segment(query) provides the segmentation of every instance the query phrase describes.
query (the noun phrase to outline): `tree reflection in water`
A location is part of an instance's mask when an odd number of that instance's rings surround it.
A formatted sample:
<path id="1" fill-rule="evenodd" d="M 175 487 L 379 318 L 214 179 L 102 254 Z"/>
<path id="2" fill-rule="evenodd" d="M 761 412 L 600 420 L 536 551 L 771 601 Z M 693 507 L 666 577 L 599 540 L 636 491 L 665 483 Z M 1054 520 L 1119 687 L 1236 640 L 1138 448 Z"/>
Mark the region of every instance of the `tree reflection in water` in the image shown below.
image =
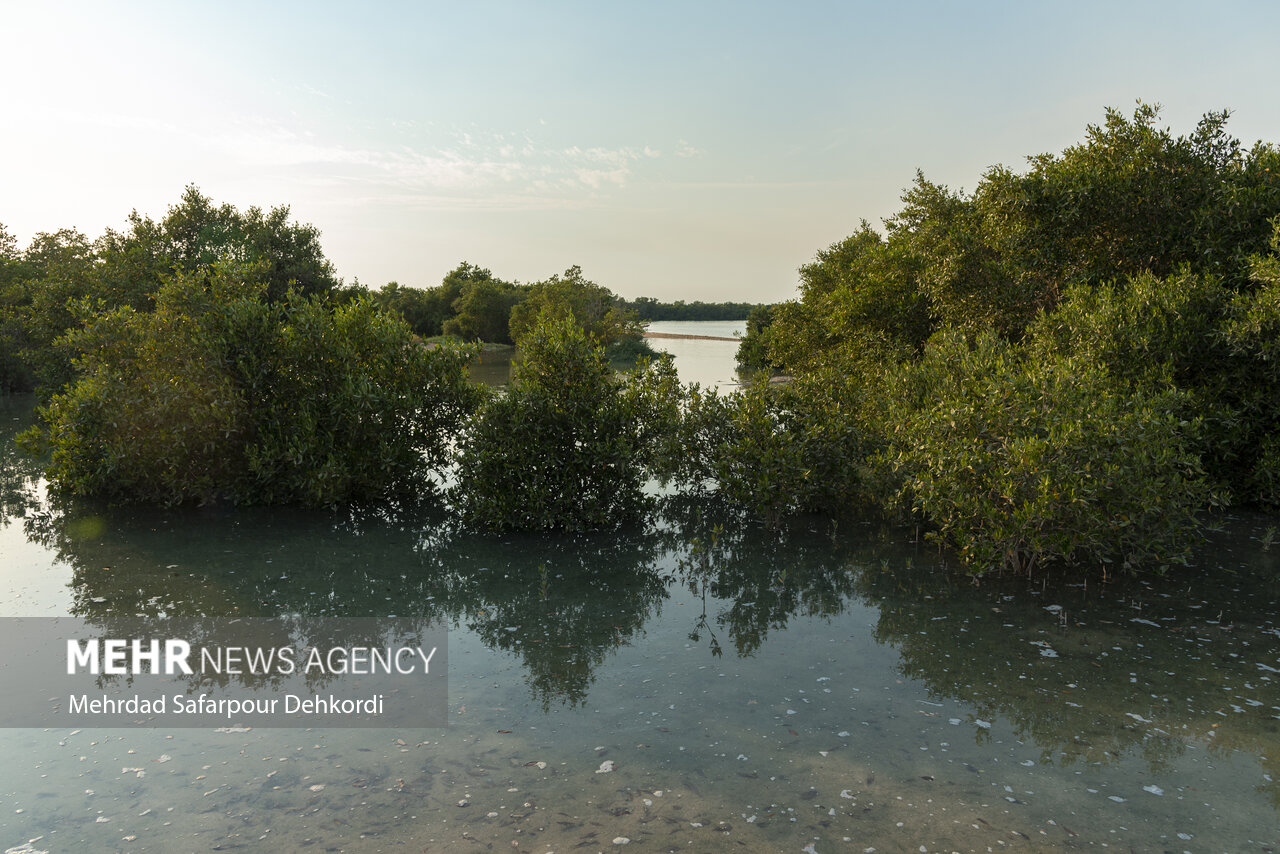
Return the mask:
<path id="1" fill-rule="evenodd" d="M 1279 695 L 1274 674 L 1278 607 L 1275 555 L 1252 545 L 1242 529 L 1211 547 L 1214 561 L 1232 561 L 1230 574 L 1184 571 L 1182 576 L 1069 585 L 1043 578 L 987 578 L 979 585 L 939 568 L 937 556 L 901 542 L 903 531 L 866 524 L 837 534 L 825 520 L 803 519 L 783 531 L 767 531 L 716 508 L 714 501 L 666 499 L 658 523 L 643 529 L 571 538 L 488 538 L 468 533 L 427 509 L 352 511 L 336 514 L 210 508 L 151 511 L 51 505 L 23 497 L 26 532 L 72 568 L 73 612 L 109 632 L 114 622 L 136 614 L 217 620 L 232 616 L 373 616 L 404 632 L 438 619 L 473 633 L 486 647 L 515 656 L 538 706 L 581 706 L 618 647 L 637 642 L 672 590 L 687 589 L 704 607 L 685 632 L 715 655 L 753 656 L 794 619 L 838 621 L 854 605 L 876 609 L 875 639 L 898 650 L 900 673 L 968 710 L 969 719 L 1006 719 L 1020 737 L 1040 746 L 1042 762 L 1064 767 L 1140 756 L 1157 773 L 1195 744 L 1216 752 L 1241 751 L 1259 757 L 1272 780 L 1262 785 L 1270 801 L 1280 807 Z"/>

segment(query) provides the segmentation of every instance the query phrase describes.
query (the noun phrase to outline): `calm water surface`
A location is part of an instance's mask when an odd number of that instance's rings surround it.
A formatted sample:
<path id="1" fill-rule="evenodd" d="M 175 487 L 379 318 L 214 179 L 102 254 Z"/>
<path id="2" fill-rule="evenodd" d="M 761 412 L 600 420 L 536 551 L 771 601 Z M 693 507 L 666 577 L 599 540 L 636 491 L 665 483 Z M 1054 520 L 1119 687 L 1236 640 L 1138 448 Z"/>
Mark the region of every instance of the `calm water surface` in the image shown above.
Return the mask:
<path id="1" fill-rule="evenodd" d="M 685 339 L 650 339 L 649 343 L 656 351 L 669 353 L 675 357 L 675 365 L 683 383 L 697 383 L 704 388 L 721 388 L 728 391 L 742 382 L 735 363 L 738 341 L 728 341 Z M 649 331 L 656 332 L 731 338 L 745 334 L 745 321 L 665 321 L 646 324 Z M 504 349 L 483 354 L 470 366 L 473 379 L 493 385 L 505 384 L 509 379 L 514 349 Z"/>
<path id="2" fill-rule="evenodd" d="M 741 382 L 736 363 L 737 341 L 725 341 L 686 339 L 650 339 L 649 343 L 655 350 L 664 351 L 675 357 L 675 364 L 682 381 L 686 383 L 695 382 L 705 388 L 713 387 L 730 390 Z M 647 324 L 648 332 L 711 336 L 729 338 L 740 337 L 745 334 L 745 321 L 656 321 Z"/>
<path id="3" fill-rule="evenodd" d="M 30 417 L 27 400 L 0 402 L 1 616 L 78 615 L 104 628 L 131 614 L 251 616 L 287 613 L 446 621 L 450 627 L 449 728 L 417 730 L 0 730 L 0 849 L 12 852 L 151 851 L 615 851 L 682 851 L 899 852 L 1114 849 L 1123 851 L 1272 852 L 1280 840 L 1280 544 L 1268 545 L 1271 518 L 1232 518 L 1191 570 L 1144 581 L 1069 583 L 1041 578 L 972 583 L 947 572 L 940 556 L 901 530 L 808 519 L 777 535 L 730 523 L 706 506 L 670 503 L 652 530 L 580 539 L 484 538 L 453 530 L 441 517 L 216 509 L 154 511 L 51 506 L 44 497 L 37 466 L 14 453 L 9 436 Z"/>

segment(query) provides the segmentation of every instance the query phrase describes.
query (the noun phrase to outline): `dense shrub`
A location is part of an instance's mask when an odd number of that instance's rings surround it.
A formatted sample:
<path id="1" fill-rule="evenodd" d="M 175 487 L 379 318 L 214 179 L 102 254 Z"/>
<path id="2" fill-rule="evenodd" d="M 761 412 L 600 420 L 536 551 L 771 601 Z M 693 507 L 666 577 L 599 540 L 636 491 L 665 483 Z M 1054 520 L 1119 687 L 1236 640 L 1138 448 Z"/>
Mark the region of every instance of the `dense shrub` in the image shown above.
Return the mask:
<path id="1" fill-rule="evenodd" d="M 1266 250 L 1270 219 L 1280 213 L 1280 148 L 1260 143 L 1247 150 L 1226 132 L 1227 113 L 1207 113 L 1190 134 L 1178 136 L 1157 126 L 1158 108 L 1140 103 L 1130 117 L 1109 109 L 1102 124 L 1088 126 L 1085 141 L 1060 153 L 1033 156 L 1024 174 L 997 165 L 982 176 L 972 194 L 957 193 L 917 175 L 898 212 L 886 220 L 883 237 L 865 223 L 852 236 L 819 252 L 813 262 L 801 268 L 801 300 L 778 306 L 770 332 L 770 359 L 794 373 L 824 352 L 869 339 L 914 351 L 939 329 L 958 328 L 972 336 L 988 328 L 1015 342 L 1041 311 L 1052 311 L 1072 287 L 1122 283 L 1149 273 L 1161 279 L 1185 272 L 1219 278 L 1230 291 L 1242 287 L 1249 275 L 1250 257 Z"/>
<path id="2" fill-rule="evenodd" d="M 724 401 L 720 435 L 710 434 L 714 444 L 705 452 L 711 461 L 711 472 L 722 496 L 746 508 L 770 525 L 777 525 L 785 516 L 798 512 L 844 512 L 866 506 L 866 462 L 872 446 L 860 418 L 861 393 L 846 377 L 822 372 L 810 372 L 790 383 L 779 385 L 760 380 Z"/>
<path id="3" fill-rule="evenodd" d="M 1039 359 L 1055 353 L 1097 362 L 1126 388 L 1156 390 L 1171 385 L 1185 392 L 1188 417 L 1200 417 L 1204 423 L 1197 449 L 1210 476 L 1231 490 L 1236 499 L 1266 505 L 1278 504 L 1275 436 L 1280 425 L 1280 372 L 1276 342 L 1280 332 L 1280 274 L 1275 255 L 1254 255 L 1251 281 L 1230 285 L 1219 276 L 1193 273 L 1186 269 L 1162 278 L 1148 272 L 1123 282 L 1091 287 L 1077 285 L 1068 289 L 1056 310 L 1042 315 L 1031 327 L 1028 346 Z"/>
<path id="4" fill-rule="evenodd" d="M 326 297 L 338 286 L 334 270 L 320 249 L 318 229 L 291 221 L 287 205 L 266 212 L 254 206 L 242 212 L 229 204 L 217 205 L 191 185 L 159 222 L 133 212 L 124 231 L 108 230 L 95 241 L 73 229 L 37 234 L 22 252 L 0 226 L 0 388 L 28 390 L 36 385 L 46 397 L 61 389 L 75 376 L 71 362 L 75 353 L 65 346 L 65 333 L 96 314 L 127 307 L 144 313 L 151 310 L 163 281 L 176 271 L 197 277 L 223 257 L 256 267 L 255 279 L 263 284 L 268 301 L 284 301 L 289 290 Z"/>
<path id="5" fill-rule="evenodd" d="M 492 530 L 585 530 L 611 527 L 639 519 L 647 503 L 644 493 L 646 441 L 642 439 L 635 394 L 627 394 L 627 383 L 612 370 L 599 344 L 566 314 L 544 311 L 522 337 L 509 388 L 486 401 L 464 434 L 459 449 L 455 504 L 467 521 Z"/>
<path id="6" fill-rule="evenodd" d="M 480 270 L 468 276 L 460 289 L 460 294 L 453 303 L 454 315 L 442 322 L 443 334 L 460 338 L 467 341 L 477 341 L 510 345 L 514 343 L 509 333 L 509 320 L 512 309 L 527 297 L 527 289 L 521 286 L 505 282 L 492 277 L 487 270 Z"/>
<path id="7" fill-rule="evenodd" d="M 518 344 L 545 311 L 570 316 L 574 323 L 604 346 L 608 360 L 633 363 L 642 357 L 656 356 L 642 336 L 643 330 L 636 312 L 629 308 L 607 288 L 585 279 L 579 266 L 573 266 L 562 275 L 553 275 L 549 279 L 531 285 L 526 299 L 511 309 L 509 328 L 511 340 Z"/>
<path id="8" fill-rule="evenodd" d="M 1280 504 L 1280 374 L 1275 343 L 1280 332 L 1280 268 L 1275 255 L 1261 256 L 1280 210 L 1280 149 L 1260 143 L 1247 150 L 1225 132 L 1226 113 L 1210 113 L 1185 137 L 1157 127 L 1158 109 L 1141 103 L 1130 118 L 1110 109 L 1080 144 L 1054 155 L 1032 157 L 1024 174 L 996 166 L 966 196 L 918 177 L 882 235 L 867 226 L 821 252 L 800 271 L 801 299 L 774 307 L 767 330 L 743 347 L 754 361 L 780 365 L 798 379 L 786 392 L 759 388 L 724 403 L 719 456 L 709 464 L 724 491 L 769 518 L 809 506 L 831 510 L 875 493 L 888 509 L 913 509 L 977 571 L 1002 565 L 1024 570 L 1050 560 L 1158 566 L 1180 559 L 1198 526 L 1197 512 L 1227 496 L 1263 504 Z"/>
<path id="9" fill-rule="evenodd" d="M 793 382 L 775 383 L 763 377 L 741 390 L 726 395 L 692 386 L 678 392 L 679 405 L 669 405 L 664 423 L 671 425 L 660 438 L 660 452 L 654 467 L 655 475 L 693 493 L 717 492 L 720 498 L 773 526 L 796 512 L 843 512 L 868 505 L 868 460 L 876 444 L 864 421 L 863 390 L 843 369 L 810 372 Z"/>
<path id="10" fill-rule="evenodd" d="M 1026 572 L 1049 561 L 1086 562 L 1127 569 L 1157 567 L 1185 560 L 1198 528 L 1197 513 L 1216 502 L 1192 449 L 1198 425 L 1182 418 L 1186 405 L 1179 391 L 1150 392 L 1121 389 L 1102 366 L 1081 358 L 1023 359 L 1015 349 L 986 333 L 972 346 L 956 333 L 944 333 L 931 342 L 920 362 L 903 366 L 898 379 L 902 390 L 884 460 L 900 480 L 903 498 L 935 528 L 933 536 L 954 547 L 974 573 L 1002 567 Z"/>
<path id="11" fill-rule="evenodd" d="M 626 336 L 605 347 L 604 351 L 606 359 L 611 362 L 622 366 L 635 365 L 641 361 L 657 359 L 659 355 L 648 343 L 641 333 L 634 333 Z M 670 354 L 661 354 L 670 359 Z"/>
<path id="12" fill-rule="evenodd" d="M 1251 266 L 1254 290 L 1236 295 L 1232 300 L 1221 333 L 1222 342 L 1229 350 L 1233 372 L 1220 387 L 1223 394 L 1227 394 L 1238 416 L 1235 429 L 1229 436 L 1240 472 L 1239 487 L 1250 499 L 1269 507 L 1280 506 L 1280 222 L 1275 222 L 1271 254 L 1254 256 Z"/>
<path id="13" fill-rule="evenodd" d="M 715 389 L 704 389 L 695 383 L 683 388 L 677 384 L 664 397 L 666 402 L 662 407 L 663 420 L 649 433 L 650 474 L 664 486 L 674 484 L 676 489 L 694 495 L 702 495 L 715 484 L 717 455 L 730 439 L 730 398 L 719 394 Z"/>
<path id="14" fill-rule="evenodd" d="M 766 340 L 769 364 L 793 373 L 819 363 L 830 354 L 872 346 L 916 353 L 934 329 L 928 300 L 919 283 L 921 262 L 904 240 L 884 240 L 864 221 L 858 233 L 819 252 L 812 263 L 800 267 L 801 300 L 777 304 L 770 309 Z"/>
<path id="15" fill-rule="evenodd" d="M 761 305 L 751 309 L 746 319 L 746 330 L 736 353 L 736 360 L 740 367 L 751 369 L 765 369 L 775 367 L 770 358 L 769 349 L 770 328 L 773 319 L 772 315 L 773 305 Z"/>
<path id="16" fill-rule="evenodd" d="M 443 466 L 450 437 L 475 396 L 463 373 L 468 353 L 449 349 L 428 350 L 412 343 L 404 321 L 382 313 L 364 299 L 331 311 L 319 298 L 291 295 L 284 304 L 267 302 L 267 284 L 244 268 L 218 267 L 208 273 L 177 273 L 158 291 L 153 312 L 122 308 L 98 315 L 67 339 L 77 353 L 77 378 L 41 411 L 43 426 L 26 435 L 27 446 L 50 451 L 48 474 L 55 487 L 68 494 L 170 504 L 192 500 L 321 505 L 431 487 L 428 473 Z"/>
<path id="17" fill-rule="evenodd" d="M 1232 357 L 1219 332 L 1233 295 L 1219 277 L 1182 270 L 1163 278 L 1148 272 L 1125 281 L 1090 287 L 1079 283 L 1067 289 L 1056 310 L 1042 314 L 1031 326 L 1027 344 L 1032 358 L 1041 360 L 1068 357 L 1101 366 L 1115 382 L 1117 392 L 1126 389 L 1155 394 L 1171 386 L 1185 392 L 1179 398 L 1187 419 L 1198 418 L 1203 422 L 1195 449 L 1213 480 L 1234 489 L 1240 482 L 1240 424 L 1235 407 L 1236 389 L 1232 380 L 1241 366 L 1239 359 Z"/>
<path id="18" fill-rule="evenodd" d="M 712 473 L 720 494 L 732 502 L 749 509 L 770 525 L 775 525 L 784 517 L 800 508 L 807 480 L 804 456 L 804 436 L 787 423 L 773 390 L 763 380 L 726 400 L 721 417 L 726 419 L 722 436 L 716 445 L 706 450 L 712 464 Z"/>
<path id="19" fill-rule="evenodd" d="M 401 319 L 376 310 L 372 304 L 362 301 L 330 310 L 313 298 L 293 297 L 285 308 L 264 402 L 252 411 L 253 440 L 248 447 L 249 478 L 244 501 L 322 505 L 342 500 L 376 498 L 390 491 L 431 491 L 436 487 L 431 475 L 443 472 L 450 464 L 450 444 L 479 399 L 479 392 L 466 378 L 465 367 L 474 350 L 444 344 L 431 350 L 411 341 L 411 333 Z"/>
<path id="20" fill-rule="evenodd" d="M 1041 315 L 1032 326 L 1029 337 L 1033 349 L 1041 353 L 1075 354 L 1102 365 L 1115 379 L 1141 387 L 1170 382 L 1186 387 L 1201 385 L 1205 376 L 1220 366 L 1226 351 L 1215 335 L 1231 295 L 1219 277 L 1182 271 L 1163 278 L 1147 272 L 1128 280 L 1091 287 L 1079 283 L 1067 289 L 1057 310 Z"/>
<path id="21" fill-rule="evenodd" d="M 697 385 L 686 387 L 680 383 L 673 359 L 669 354 L 663 353 L 651 361 L 640 355 L 638 362 L 633 362 L 624 379 L 622 391 L 624 405 L 634 420 L 639 459 L 647 478 L 668 482 L 677 479 L 675 472 L 690 455 L 690 446 L 682 430 L 682 422 L 690 395 L 698 396 Z M 603 353 L 608 359 L 611 350 L 607 347 Z M 610 360 L 616 367 L 620 360 Z"/>

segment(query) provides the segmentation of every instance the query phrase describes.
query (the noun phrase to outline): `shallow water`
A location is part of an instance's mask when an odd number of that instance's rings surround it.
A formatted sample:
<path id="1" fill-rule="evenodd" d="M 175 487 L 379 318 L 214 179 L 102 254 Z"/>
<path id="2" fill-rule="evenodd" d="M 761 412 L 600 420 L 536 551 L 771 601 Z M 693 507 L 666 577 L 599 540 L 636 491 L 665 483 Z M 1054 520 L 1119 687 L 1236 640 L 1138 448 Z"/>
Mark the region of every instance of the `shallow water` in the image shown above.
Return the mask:
<path id="1" fill-rule="evenodd" d="M 720 388 L 730 390 L 742 381 L 735 363 L 738 341 L 728 341 L 685 339 L 650 339 L 649 343 L 655 351 L 669 353 L 674 357 L 678 375 L 683 383 L 696 383 L 705 388 Z M 650 331 L 692 335 L 715 336 L 729 338 L 745 333 L 745 323 L 741 321 L 665 321 L 646 324 Z M 491 385 L 503 385 L 509 381 L 514 350 L 507 348 L 481 354 L 469 367 L 473 380 Z"/>
<path id="2" fill-rule="evenodd" d="M 731 523 L 706 505 L 671 502 L 653 529 L 578 539 L 486 538 L 455 531 L 439 517 L 226 510 L 132 511 L 48 505 L 34 464 L 14 454 L 7 433 L 30 416 L 25 401 L 0 403 L 3 523 L 0 616 L 78 615 L 104 628 L 135 614 L 250 616 L 280 613 L 444 620 L 450 625 L 449 728 L 416 730 L 0 730 L 0 845 L 21 851 L 419 850 L 638 851 L 976 851 L 999 850 L 1272 851 L 1280 843 L 1280 544 L 1265 546 L 1269 518 L 1232 518 L 1191 569 L 1160 579 L 1081 584 L 1038 578 L 973 583 L 945 572 L 941 557 L 900 530 L 806 519 L 779 535 Z"/>
<path id="3" fill-rule="evenodd" d="M 683 383 L 697 383 L 704 388 L 720 388 L 728 390 L 742 382 L 736 367 L 737 341 L 726 341 L 687 339 L 650 339 L 649 343 L 656 350 L 669 353 L 675 358 L 675 365 Z M 653 332 L 733 338 L 745 334 L 745 321 L 656 321 L 647 324 L 648 331 Z"/>

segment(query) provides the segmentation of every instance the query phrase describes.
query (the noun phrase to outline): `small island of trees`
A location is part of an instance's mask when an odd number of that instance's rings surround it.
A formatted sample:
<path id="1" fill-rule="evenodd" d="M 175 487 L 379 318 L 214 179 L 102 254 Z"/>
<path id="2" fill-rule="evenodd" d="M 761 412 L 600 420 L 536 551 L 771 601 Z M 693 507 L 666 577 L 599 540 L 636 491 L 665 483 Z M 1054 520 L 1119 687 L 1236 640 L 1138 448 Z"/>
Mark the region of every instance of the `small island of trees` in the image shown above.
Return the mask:
<path id="1" fill-rule="evenodd" d="M 1025 172 L 995 166 L 966 195 L 917 177 L 882 233 L 867 224 L 802 267 L 800 299 L 774 306 L 626 303 L 573 267 L 533 285 L 503 282 L 484 269 L 463 263 L 433 289 L 342 287 L 323 256 L 315 229 L 290 222 L 288 211 L 217 207 L 192 187 L 160 223 L 134 214 L 127 230 L 90 241 L 73 230 L 39 235 L 24 251 L 0 231 L 0 383 L 11 389 L 38 388 L 46 402 L 24 445 L 48 456 L 47 474 L 59 494 L 124 501 L 330 504 L 436 495 L 472 525 L 499 531 L 606 528 L 643 520 L 655 498 L 643 485 L 654 478 L 773 526 L 799 513 L 878 514 L 919 524 L 975 573 L 1059 566 L 1090 572 L 1156 570 L 1185 560 L 1210 510 L 1230 506 L 1276 507 L 1280 496 L 1280 149 L 1261 142 L 1248 149 L 1226 132 L 1227 113 L 1208 113 L 1188 136 L 1158 127 L 1158 109 L 1141 103 L 1131 117 L 1112 110 L 1075 147 L 1030 158 Z M 643 319 L 696 319 L 680 312 L 719 312 L 749 321 L 739 360 L 787 372 L 789 383 L 758 382 L 728 395 L 679 384 L 669 359 L 641 358 L 638 368 L 619 374 L 609 359 L 643 356 Z M 510 343 L 518 349 L 511 386 L 495 392 L 466 381 L 470 342 Z"/>

